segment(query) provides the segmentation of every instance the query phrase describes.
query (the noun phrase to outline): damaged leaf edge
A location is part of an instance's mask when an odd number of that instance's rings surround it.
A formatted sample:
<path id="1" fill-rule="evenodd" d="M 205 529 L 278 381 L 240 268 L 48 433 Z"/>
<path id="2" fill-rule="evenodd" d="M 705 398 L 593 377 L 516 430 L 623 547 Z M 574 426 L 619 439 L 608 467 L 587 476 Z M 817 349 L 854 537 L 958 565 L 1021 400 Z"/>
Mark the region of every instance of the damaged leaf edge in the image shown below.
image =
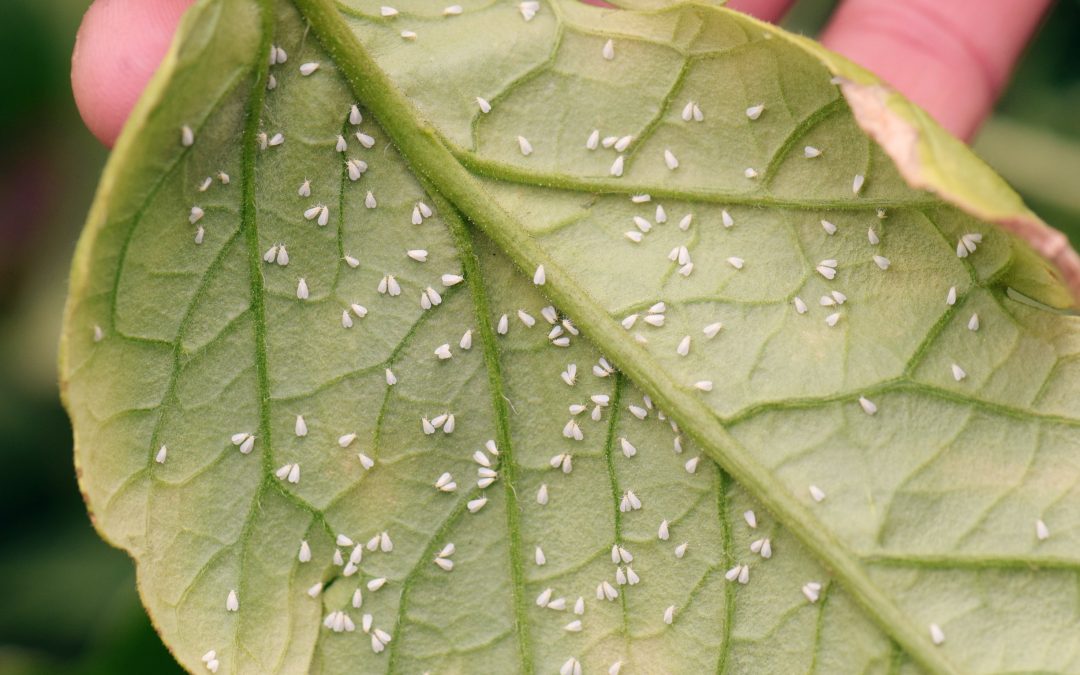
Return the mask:
<path id="1" fill-rule="evenodd" d="M 1068 292 L 1046 279 L 1014 278 L 1009 280 L 1017 290 L 1034 296 L 1041 302 L 1058 309 L 1080 306 L 1080 257 L 1064 233 L 1052 227 L 1031 211 L 1011 187 L 964 143 L 945 130 L 923 110 L 865 69 L 804 36 L 784 35 L 821 61 L 835 77 L 857 123 L 889 156 L 910 187 L 932 193 L 974 217 L 1000 226 L 1023 240 L 1053 267 L 1046 268 L 1047 276 L 1068 288 Z"/>

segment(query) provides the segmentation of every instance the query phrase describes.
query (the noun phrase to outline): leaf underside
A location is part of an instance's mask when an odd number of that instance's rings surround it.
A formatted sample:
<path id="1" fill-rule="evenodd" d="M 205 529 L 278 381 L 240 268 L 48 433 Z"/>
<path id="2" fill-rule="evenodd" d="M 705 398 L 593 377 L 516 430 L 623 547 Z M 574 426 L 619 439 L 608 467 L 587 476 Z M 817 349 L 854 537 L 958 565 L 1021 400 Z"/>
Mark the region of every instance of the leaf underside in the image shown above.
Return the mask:
<path id="1" fill-rule="evenodd" d="M 555 0 L 526 20 L 517 2 L 470 2 L 448 17 L 433 2 L 405 2 L 388 18 L 371 2 L 203 0 L 186 17 L 176 44 L 114 152 L 76 256 L 63 343 L 62 376 L 75 431 L 80 482 L 99 531 L 136 558 L 142 600 L 176 658 L 192 672 L 575 672 L 605 672 L 618 661 L 624 673 L 1080 672 L 1080 321 L 1047 307 L 1063 290 L 1020 240 L 904 183 L 888 156 L 862 133 L 824 64 L 791 37 L 725 9 L 689 4 L 655 12 L 606 10 Z M 629 146 L 586 148 L 592 130 Z M 271 44 L 284 50 L 288 61 L 270 64 Z M 357 181 L 346 161 L 367 164 Z M 457 489 L 435 488 L 445 471 Z M 618 597 L 597 599 L 606 580 Z"/>

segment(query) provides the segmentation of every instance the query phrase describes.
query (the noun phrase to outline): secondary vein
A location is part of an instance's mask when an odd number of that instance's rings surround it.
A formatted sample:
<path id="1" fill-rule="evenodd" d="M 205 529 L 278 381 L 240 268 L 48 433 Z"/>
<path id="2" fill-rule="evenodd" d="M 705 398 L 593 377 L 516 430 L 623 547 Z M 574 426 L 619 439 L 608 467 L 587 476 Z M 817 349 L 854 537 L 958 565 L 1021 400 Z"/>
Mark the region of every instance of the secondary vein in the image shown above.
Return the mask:
<path id="1" fill-rule="evenodd" d="M 474 252 L 471 236 L 458 212 L 433 189 L 428 190 L 449 227 L 458 248 L 467 284 L 471 292 L 477 321 L 479 341 L 482 347 L 495 417 L 496 435 L 499 452 L 498 471 L 505 490 L 509 559 L 515 628 L 522 671 L 527 675 L 534 673 L 533 657 L 526 611 L 524 572 L 520 526 L 521 515 L 516 490 L 519 468 L 515 461 L 509 423 L 509 413 L 497 348 L 480 264 Z"/>

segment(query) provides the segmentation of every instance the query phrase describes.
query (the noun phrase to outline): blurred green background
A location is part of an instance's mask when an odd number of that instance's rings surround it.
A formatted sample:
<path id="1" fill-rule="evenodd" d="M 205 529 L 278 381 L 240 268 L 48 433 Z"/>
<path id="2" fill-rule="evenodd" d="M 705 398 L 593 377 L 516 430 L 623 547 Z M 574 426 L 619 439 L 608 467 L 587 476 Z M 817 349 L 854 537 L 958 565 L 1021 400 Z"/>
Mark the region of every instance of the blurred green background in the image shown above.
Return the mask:
<path id="1" fill-rule="evenodd" d="M 0 526 L 0 675 L 19 673 L 167 673 L 180 671 L 153 632 L 136 596 L 132 566 L 126 555 L 105 545 L 91 529 L 74 477 L 69 424 L 58 400 L 55 367 L 57 339 L 70 257 L 106 154 L 81 124 L 70 94 L 69 61 L 76 28 L 90 0 L 0 0 L 0 234 Z M 1080 244 L 1080 34 L 1080 0 L 1060 1 L 1024 59 L 994 118 L 987 124 L 976 143 L 977 150 L 1024 194 L 1034 209 Z M 802 0 L 785 24 L 808 35 L 818 32 L 835 0 Z"/>

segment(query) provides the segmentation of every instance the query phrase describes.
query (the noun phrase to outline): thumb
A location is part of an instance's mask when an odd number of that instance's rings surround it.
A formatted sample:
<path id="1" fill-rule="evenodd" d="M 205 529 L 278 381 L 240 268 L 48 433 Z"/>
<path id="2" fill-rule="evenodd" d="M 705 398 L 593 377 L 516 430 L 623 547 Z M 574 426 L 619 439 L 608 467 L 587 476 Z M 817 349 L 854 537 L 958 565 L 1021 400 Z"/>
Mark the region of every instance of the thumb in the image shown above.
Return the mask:
<path id="1" fill-rule="evenodd" d="M 825 45 L 873 71 L 926 110 L 944 127 L 961 138 L 969 140 L 987 115 L 1007 82 L 1012 69 L 1052 0 L 904 0 L 844 0 L 821 38 Z"/>
<path id="2" fill-rule="evenodd" d="M 167 51 L 181 16 L 195 0 L 96 0 L 84 16 L 78 32 L 72 58 L 72 88 L 79 112 L 90 131 L 108 147 L 113 144 L 139 96 Z"/>

